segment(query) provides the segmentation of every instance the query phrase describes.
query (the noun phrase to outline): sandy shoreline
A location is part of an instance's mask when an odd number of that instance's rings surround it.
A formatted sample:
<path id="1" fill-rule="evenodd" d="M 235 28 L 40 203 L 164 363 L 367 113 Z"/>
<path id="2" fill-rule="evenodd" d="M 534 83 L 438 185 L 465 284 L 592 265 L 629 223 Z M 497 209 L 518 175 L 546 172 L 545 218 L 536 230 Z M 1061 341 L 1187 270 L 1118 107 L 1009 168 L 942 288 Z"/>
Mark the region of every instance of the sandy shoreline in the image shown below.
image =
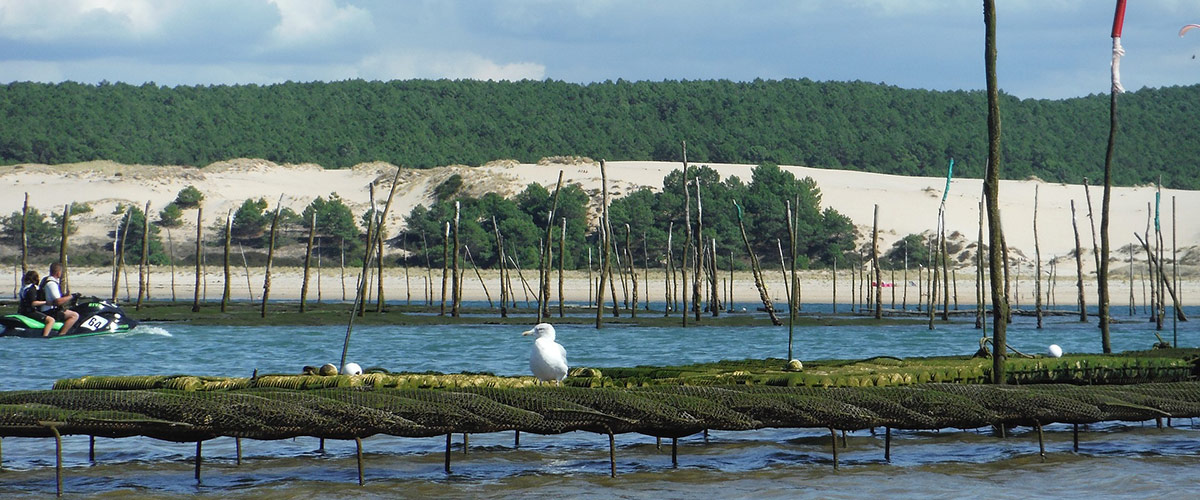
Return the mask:
<path id="1" fill-rule="evenodd" d="M 56 166 L 34 165 L 0 166 L 0 216 L 20 211 L 26 193 L 32 206 L 45 213 L 62 209 L 65 202 L 89 203 L 93 211 L 71 218 L 80 228 L 71 245 L 104 245 L 120 217 L 114 210 L 119 204 L 149 204 L 154 215 L 185 187 L 193 184 L 205 195 L 203 223 L 207 229 L 246 199 L 264 197 L 272 205 L 283 194 L 283 204 L 299 212 L 316 197 L 337 193 L 357 214 L 368 206 L 368 185 L 390 182 L 396 167 L 385 163 L 362 164 L 350 169 L 327 170 L 315 165 L 280 165 L 258 159 L 236 159 L 201 167 L 120 165 L 108 161 Z M 1037 192 L 1039 240 L 1044 272 L 1051 261 L 1057 262 L 1056 303 L 1075 303 L 1074 216 L 1084 246 L 1083 263 L 1088 304 L 1095 304 L 1095 264 L 1090 249 L 1092 238 L 1083 186 L 1032 180 L 1001 182 L 1001 210 L 1011 257 L 1019 263 L 1012 272 L 1021 275 L 1021 303 L 1032 303 L 1033 241 L 1034 196 Z M 905 235 L 933 230 L 945 178 L 909 177 L 794 166 L 783 166 L 798 177 L 813 177 L 822 194 L 821 204 L 850 217 L 859 229 L 859 244 L 868 243 L 875 205 L 879 204 L 881 253 Z M 565 182 L 579 184 L 588 194 L 599 194 L 600 174 L 597 164 L 577 161 L 525 164 L 504 160 L 477 167 L 451 166 L 420 170 L 403 169 L 390 218 L 391 227 L 402 231 L 403 219 L 417 204 L 431 204 L 433 188 L 452 175 L 463 175 L 466 196 L 481 196 L 486 190 L 512 196 L 534 181 L 552 188 L 561 170 Z M 1111 211 L 1113 306 L 1127 304 L 1129 256 L 1125 248 L 1146 230 L 1156 193 L 1152 187 L 1115 187 Z M 1168 260 L 1174 243 L 1179 249 L 1184 303 L 1197 304 L 1196 280 L 1200 280 L 1200 224 L 1180 216 L 1177 234 L 1171 234 L 1172 214 L 1200 214 L 1200 191 L 1163 190 L 1162 220 Z M 946 203 L 946 233 L 969 245 L 978 235 L 980 180 L 959 178 L 952 181 Z M 611 193 L 618 197 L 643 187 L 659 190 L 664 176 L 681 167 L 675 162 L 613 162 L 606 163 Z M 805 301 L 830 302 L 833 298 L 830 271 L 805 271 L 802 292 Z M 104 296 L 112 294 L 109 269 L 78 270 L 73 283 L 77 291 Z M 276 268 L 272 298 L 299 298 L 301 272 L 296 268 Z M 973 302 L 973 253 L 961 253 L 957 272 L 960 303 Z M 249 287 L 242 270 L 236 271 L 232 290 L 237 298 L 261 297 L 262 269 L 252 269 Z M 173 230 L 177 255 L 192 253 L 196 210 L 184 212 L 184 226 Z M 586 271 L 569 273 L 564 292 L 571 301 L 588 299 Z M 758 295 L 748 272 L 735 275 L 734 295 L 737 302 L 755 302 Z M 341 298 L 340 273 L 327 267 L 321 275 L 321 295 Z M 748 183 L 753 165 L 708 164 L 724 178 L 735 175 Z M 153 297 L 170 296 L 168 267 L 153 269 Z M 466 298 L 478 301 L 486 298 L 475 274 L 469 270 L 463 284 Z M 176 294 L 191 297 L 192 270 L 177 266 Z M 209 266 L 207 284 L 209 300 L 220 298 L 220 268 Z M 784 299 L 786 293 L 778 270 L 767 270 L 772 298 Z M 654 300 L 662 300 L 664 286 L 661 271 L 651 270 L 649 293 Z M 389 290 L 404 290 L 403 268 L 387 269 L 386 285 Z M 844 269 L 839 278 L 838 302 L 849 302 L 850 277 Z M 423 287 L 424 273 L 410 270 L 409 284 L 415 298 Z M 1145 252 L 1133 252 L 1135 281 L 1146 271 Z M 31 264 L 41 273 L 52 256 L 33 256 Z M 1093 186 L 1090 193 L 1097 212 L 1103 190 Z M 495 273 L 483 270 L 487 285 L 494 289 Z M 440 270 L 435 270 L 433 281 L 440 297 Z M 1135 284 L 1136 301 L 1142 303 L 1141 282 Z M 14 247 L 0 247 L 0 255 L 14 255 Z M 909 293 L 916 294 L 914 262 Z M 284 253 L 304 250 L 299 244 L 284 249 Z M 389 291 L 388 297 L 401 296 L 401 291 Z M 884 282 L 893 281 L 885 271 Z"/>
<path id="2" fill-rule="evenodd" d="M 428 273 L 424 268 L 409 268 L 407 279 L 403 268 L 385 268 L 385 298 L 390 301 L 410 301 L 417 305 L 427 298 L 427 283 L 432 283 L 431 298 L 436 305 L 441 299 L 441 268 Z M 72 291 L 103 297 L 109 297 L 112 291 L 111 270 L 95 268 L 70 269 L 69 284 Z M 884 308 L 891 307 L 893 291 L 897 308 L 906 303 L 914 309 L 919 292 L 929 293 L 925 284 L 918 288 L 916 271 L 910 272 L 906 291 L 902 271 L 897 271 L 894 282 L 888 271 L 883 274 L 883 283 L 895 283 L 894 287 L 883 287 Z M 802 303 L 831 303 L 834 299 L 832 273 L 826 270 L 800 272 Z M 308 300 L 339 301 L 343 298 L 342 272 L 337 268 L 323 268 L 318 281 L 315 269 L 310 276 Z M 303 279 L 302 268 L 277 267 L 272 269 L 270 298 L 274 300 L 299 300 Z M 245 268 L 233 268 L 230 295 L 237 300 L 262 300 L 265 268 L 250 268 L 248 280 Z M 498 302 L 498 271 L 481 270 L 483 285 L 472 270 L 467 269 L 463 279 L 463 300 L 486 301 L 489 295 Z M 563 296 L 567 302 L 582 303 L 593 297 L 587 271 L 567 271 L 563 284 Z M 971 308 L 975 301 L 974 269 L 959 269 L 951 286 L 952 305 L 956 287 L 959 308 Z M 751 274 L 747 271 L 734 272 L 733 298 L 735 303 L 752 306 L 761 302 Z M 648 286 L 641 269 L 638 276 L 639 301 L 644 301 L 647 294 L 652 302 L 660 303 L 664 300 L 665 278 L 662 270 L 650 269 Z M 1052 287 L 1054 305 L 1063 309 L 1073 308 L 1078 298 L 1074 276 L 1058 278 Z M 151 269 L 151 299 L 171 300 L 171 268 L 163 266 Z M 202 299 L 220 301 L 223 289 L 223 269 L 209 266 L 201 289 Z M 175 269 L 175 298 L 184 301 L 192 301 L 195 280 L 192 268 Z M 1128 308 L 1130 289 L 1127 274 L 1118 274 L 1110 284 L 1113 308 Z M 1035 285 L 1028 275 L 1012 285 L 1017 307 L 1033 307 Z M 767 273 L 767 286 L 773 301 L 786 303 L 785 281 L 779 270 Z M 1181 281 L 1181 301 L 1188 306 L 1200 305 L 1200 280 L 1189 279 Z M 130 281 L 121 280 L 118 301 L 137 300 L 137 270 L 135 265 L 129 272 Z M 836 302 L 843 304 L 851 303 L 851 276 L 844 270 L 838 273 Z M 358 269 L 347 268 L 345 272 L 345 298 L 352 301 Z M 1084 284 L 1086 302 L 1090 307 L 1097 304 L 1095 279 L 1090 276 Z M 1134 299 L 1139 308 L 1146 302 L 1143 284 L 1135 274 Z M 551 281 L 552 303 L 556 304 L 559 297 L 557 271 Z M 517 302 L 524 303 L 527 294 L 514 272 L 514 285 L 522 287 L 517 293 Z M 721 277 L 721 301 L 727 298 L 728 274 Z M 1047 281 L 1042 282 L 1044 294 L 1051 290 Z M 527 280 L 536 279 L 536 273 L 525 272 Z M 619 278 L 615 290 L 624 297 Z M 861 282 L 855 277 L 854 288 L 861 288 Z M 530 280 L 528 285 L 535 291 L 538 285 Z M 607 300 L 611 300 L 611 293 L 606 291 Z"/>

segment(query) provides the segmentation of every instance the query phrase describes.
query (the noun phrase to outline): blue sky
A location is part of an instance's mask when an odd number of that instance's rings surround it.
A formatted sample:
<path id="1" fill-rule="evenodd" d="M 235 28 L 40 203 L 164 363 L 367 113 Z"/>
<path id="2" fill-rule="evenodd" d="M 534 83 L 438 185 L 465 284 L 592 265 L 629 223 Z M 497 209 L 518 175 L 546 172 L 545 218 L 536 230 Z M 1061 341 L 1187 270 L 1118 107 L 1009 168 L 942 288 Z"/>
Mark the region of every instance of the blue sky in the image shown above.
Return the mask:
<path id="1" fill-rule="evenodd" d="M 982 2 L 967 0 L 411 0 L 0 0 L 0 81 L 155 83 L 162 85 L 265 84 L 292 81 L 385 80 L 423 78 L 536 80 L 549 79 L 583 83 L 611 80 L 781 79 L 856 80 L 935 90 L 980 89 L 984 84 Z M 997 0 L 999 81 L 1002 90 L 1023 98 L 1062 98 L 1107 92 L 1114 0 Z M 1200 30 L 1180 38 L 1176 32 L 1186 23 L 1200 23 L 1200 2 L 1193 0 L 1134 0 L 1129 3 L 1123 40 L 1122 81 L 1127 89 L 1200 83 Z"/>

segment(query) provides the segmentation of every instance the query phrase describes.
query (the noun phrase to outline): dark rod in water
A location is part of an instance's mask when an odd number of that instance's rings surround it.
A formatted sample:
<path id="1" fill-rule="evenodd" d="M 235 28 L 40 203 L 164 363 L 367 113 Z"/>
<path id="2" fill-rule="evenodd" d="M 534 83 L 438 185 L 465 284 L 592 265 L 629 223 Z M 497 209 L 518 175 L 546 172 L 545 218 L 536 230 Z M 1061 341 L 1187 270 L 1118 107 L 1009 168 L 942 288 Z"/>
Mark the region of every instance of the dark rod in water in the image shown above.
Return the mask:
<path id="1" fill-rule="evenodd" d="M 890 452 L 891 444 L 891 428 L 886 426 L 885 431 L 885 461 L 891 462 Z"/>
<path id="2" fill-rule="evenodd" d="M 833 459 L 833 467 L 836 471 L 839 466 L 838 458 L 838 454 L 837 437 L 836 430 L 831 427 L 829 429 L 831 437 L 831 444 Z"/>
<path id="3" fill-rule="evenodd" d="M 676 469 L 678 466 L 677 454 L 678 446 L 678 438 L 672 438 L 672 466 Z"/>
<path id="4" fill-rule="evenodd" d="M 451 433 L 447 433 L 446 438 L 445 456 L 444 463 L 444 470 L 446 474 L 451 473 Z"/>
<path id="5" fill-rule="evenodd" d="M 355 437 L 356 447 L 358 478 L 359 487 L 364 485 L 363 451 L 362 440 L 360 437 Z"/>
<path id="6" fill-rule="evenodd" d="M 613 433 L 610 430 L 608 434 L 610 453 L 610 477 L 615 478 L 616 476 L 615 448 L 615 438 Z"/>
<path id="7" fill-rule="evenodd" d="M 194 472 L 194 476 L 198 484 L 201 480 L 202 449 L 202 441 L 197 441 L 196 444 L 195 463 Z"/>
<path id="8" fill-rule="evenodd" d="M 54 435 L 55 439 L 56 469 L 56 495 L 61 497 L 63 493 L 62 468 L 62 447 L 61 436 L 56 427 L 51 426 L 50 428 Z"/>
<path id="9" fill-rule="evenodd" d="M 1039 453 L 1042 460 L 1044 462 L 1046 458 L 1043 431 L 1042 425 L 1038 422 L 1035 421 L 1035 425 L 1037 430 L 1039 446 Z"/>

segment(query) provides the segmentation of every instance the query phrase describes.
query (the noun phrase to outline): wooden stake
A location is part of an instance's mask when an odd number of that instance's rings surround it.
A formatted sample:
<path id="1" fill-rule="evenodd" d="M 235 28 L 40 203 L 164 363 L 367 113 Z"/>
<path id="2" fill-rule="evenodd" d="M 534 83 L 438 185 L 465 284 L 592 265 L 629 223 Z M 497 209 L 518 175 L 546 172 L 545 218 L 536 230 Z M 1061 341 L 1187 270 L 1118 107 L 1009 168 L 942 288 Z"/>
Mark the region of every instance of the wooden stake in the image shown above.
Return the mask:
<path id="1" fill-rule="evenodd" d="M 1042 272 L 1040 250 L 1037 221 L 1038 215 L 1038 200 L 1039 186 L 1035 184 L 1035 193 L 1033 211 L 1033 229 L 1035 253 L 1035 310 L 1037 329 L 1043 328 L 1043 321 L 1041 276 Z"/>
<path id="2" fill-rule="evenodd" d="M 891 463 L 891 455 L 890 451 L 892 439 L 890 427 L 885 427 L 885 461 Z"/>
<path id="3" fill-rule="evenodd" d="M 1078 292 L 1077 300 L 1079 309 L 1079 322 L 1087 322 L 1087 312 L 1083 281 L 1083 272 L 1080 239 L 1076 216 L 1074 200 L 1071 200 L 1070 204 L 1072 217 L 1072 225 L 1075 242 L 1075 255 L 1077 275 L 1076 283 Z"/>
<path id="4" fill-rule="evenodd" d="M 451 474 L 451 433 L 446 433 L 446 441 L 444 459 L 444 470 L 446 474 Z"/>
<path id="5" fill-rule="evenodd" d="M 760 298 L 774 326 L 782 326 L 782 322 L 777 316 L 764 279 L 759 262 L 749 242 L 745 227 L 742 209 L 734 200 L 734 205 L 737 211 L 739 228 L 748 254 L 750 259 L 756 286 L 759 292 Z"/>
<path id="6" fill-rule="evenodd" d="M 602 205 L 601 210 L 601 216 L 602 220 L 599 226 L 601 232 L 600 236 L 600 240 L 603 247 L 601 258 L 601 265 L 599 281 L 597 292 L 596 322 L 595 323 L 597 330 L 603 327 L 603 306 L 604 286 L 607 275 L 611 274 L 611 266 L 608 241 L 609 235 L 607 230 L 608 224 L 608 196 L 606 170 L 605 159 L 600 159 L 600 167 L 602 183 L 601 190 L 602 194 L 601 201 Z"/>
<path id="7" fill-rule="evenodd" d="M 616 476 L 615 448 L 615 439 L 614 435 L 610 430 L 608 433 L 609 446 L 610 450 L 610 477 L 615 478 Z"/>
<path id="8" fill-rule="evenodd" d="M 310 267 L 312 259 L 315 238 L 316 220 L 316 212 L 315 207 L 311 214 L 311 220 L 305 255 L 301 289 L 299 311 L 302 313 L 306 312 L 306 305 L 308 292 L 310 272 Z M 226 258 L 226 272 L 228 278 L 228 258 Z M 228 251 L 225 256 L 228 257 Z"/>
<path id="9" fill-rule="evenodd" d="M 231 298 L 231 270 L 230 263 L 231 241 L 231 212 L 227 212 L 227 223 L 225 229 L 225 235 L 223 249 L 223 267 L 224 275 L 221 308 L 222 313 L 227 312 L 228 305 Z M 301 308 L 303 312 L 303 300 Z"/>
<path id="10" fill-rule="evenodd" d="M 363 450 L 362 439 L 359 437 L 355 437 L 357 462 L 358 482 L 359 486 L 364 486 L 364 473 Z"/>
<path id="11" fill-rule="evenodd" d="M 878 225 L 879 205 L 875 203 L 874 208 L 872 239 L 872 265 L 874 269 L 874 275 L 875 309 L 874 313 L 875 319 L 882 319 L 882 285 L 881 270 L 879 266 L 878 235 Z"/>
<path id="12" fill-rule="evenodd" d="M 62 463 L 62 442 L 61 435 L 57 428 L 53 426 L 49 426 L 55 438 L 55 449 L 56 467 L 55 471 L 56 481 L 56 495 L 61 497 L 63 493 L 63 479 L 62 474 L 63 470 Z"/>
<path id="13" fill-rule="evenodd" d="M 125 224 L 119 224 L 118 231 L 120 233 L 119 244 L 116 243 L 116 237 L 114 240 L 114 273 L 112 294 L 110 300 L 116 302 L 119 291 L 120 278 L 124 269 L 126 237 L 128 233 L 128 228 L 131 221 L 132 211 L 126 208 Z"/>
<path id="14" fill-rule="evenodd" d="M 202 231 L 203 227 L 202 220 L 202 206 L 197 207 L 197 227 L 195 247 L 195 275 L 194 298 L 192 308 L 192 312 L 200 312 L 200 302 L 203 272 L 202 261 L 203 263 L 202 250 Z"/>
<path id="15" fill-rule="evenodd" d="M 453 222 L 453 232 L 452 279 L 452 296 L 451 317 L 460 317 L 461 299 L 461 283 L 459 277 L 460 271 L 459 252 L 461 247 L 460 244 L 459 227 L 461 215 L 461 201 L 455 201 L 455 214 Z"/>
<path id="16" fill-rule="evenodd" d="M 60 280 L 63 293 L 65 294 L 70 292 L 68 280 L 68 244 L 70 207 L 69 203 L 64 206 L 61 222 L 61 234 L 59 260 L 62 266 L 62 271 Z"/>
<path id="17" fill-rule="evenodd" d="M 672 438 L 671 453 L 672 451 L 672 467 L 677 469 L 678 465 L 678 438 Z"/>
<path id="18" fill-rule="evenodd" d="M 148 298 L 149 293 L 148 286 L 148 274 L 149 240 L 150 236 L 149 231 L 149 219 L 150 201 L 146 201 L 143 220 L 143 227 L 141 253 L 141 257 L 139 263 L 139 284 L 135 310 L 140 310 L 144 296 Z"/>
<path id="19" fill-rule="evenodd" d="M 833 461 L 833 467 L 835 471 L 839 468 L 838 448 L 836 431 L 831 427 L 829 428 L 831 439 L 831 445 Z"/>
<path id="20" fill-rule="evenodd" d="M 271 283 L 271 269 L 273 261 L 278 221 L 281 212 L 283 195 L 281 194 L 277 203 L 277 207 L 272 222 L 269 237 L 268 253 L 264 275 L 263 294 L 261 308 L 260 317 L 266 318 L 268 300 Z"/>
<path id="21" fill-rule="evenodd" d="M 24 273 L 28 271 L 28 252 L 27 223 L 29 207 L 29 195 L 27 191 L 24 196 L 24 202 L 22 210 L 21 223 L 21 274 L 24 275 Z"/>
<path id="22" fill-rule="evenodd" d="M 197 483 L 201 483 L 201 475 L 202 453 L 202 441 L 196 441 L 196 451 L 194 461 L 194 476 Z"/>
<path id="23" fill-rule="evenodd" d="M 236 463 L 239 467 L 242 463 L 242 459 L 243 455 L 242 450 L 242 442 L 240 437 L 235 437 L 236 459 Z"/>

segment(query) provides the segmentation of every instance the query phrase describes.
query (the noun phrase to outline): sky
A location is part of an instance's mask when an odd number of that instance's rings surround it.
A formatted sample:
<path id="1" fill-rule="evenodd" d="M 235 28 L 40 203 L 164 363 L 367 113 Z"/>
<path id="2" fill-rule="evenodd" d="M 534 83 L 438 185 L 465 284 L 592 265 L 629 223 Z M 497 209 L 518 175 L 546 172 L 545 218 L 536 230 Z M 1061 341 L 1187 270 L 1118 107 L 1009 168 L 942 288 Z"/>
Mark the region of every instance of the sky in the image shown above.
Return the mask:
<path id="1" fill-rule="evenodd" d="M 165 86 L 402 79 L 558 80 L 582 84 L 622 79 L 632 81 L 728 79 L 738 81 L 802 78 L 820 81 L 861 81 L 932 90 L 975 90 L 984 88 L 982 1 L 961 0 L 187 0 L 0 0 L 0 82 L 154 83 Z M 1114 0 L 997 0 L 998 81 L 1003 91 L 1022 98 L 1058 99 L 1108 92 Z M 1200 29 L 1180 38 L 1178 31 L 1185 24 L 1200 23 L 1200 2 L 1193 0 L 1131 0 L 1127 9 L 1123 37 L 1122 82 L 1127 90 L 1200 83 Z"/>

